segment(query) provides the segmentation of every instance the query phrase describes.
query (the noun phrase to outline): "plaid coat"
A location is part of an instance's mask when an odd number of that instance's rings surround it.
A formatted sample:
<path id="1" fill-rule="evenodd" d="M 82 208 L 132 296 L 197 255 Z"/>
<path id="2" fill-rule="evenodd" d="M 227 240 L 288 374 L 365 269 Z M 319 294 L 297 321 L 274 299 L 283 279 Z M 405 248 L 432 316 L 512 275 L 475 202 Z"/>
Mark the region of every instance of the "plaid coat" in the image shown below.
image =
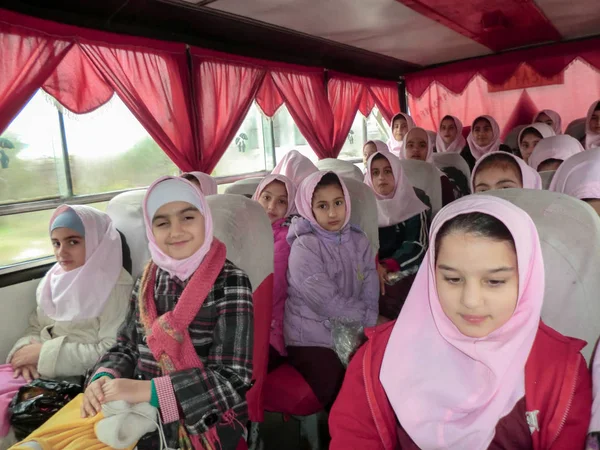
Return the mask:
<path id="1" fill-rule="evenodd" d="M 204 365 L 204 370 L 193 369 L 174 372 L 169 375 L 177 403 L 177 408 L 189 434 L 201 434 L 218 424 L 217 431 L 223 450 L 235 449 L 243 433 L 248 417 L 246 393 L 251 384 L 253 320 L 252 290 L 248 276 L 231 262 L 226 261 L 202 307 L 188 329 L 194 346 Z M 138 311 L 138 297 L 141 283 L 138 278 L 133 290 L 128 315 L 117 336 L 117 343 L 97 363 L 91 373 L 107 370 L 121 377 L 146 380 L 164 376 L 158 364 L 146 343 L 145 331 Z M 155 287 L 155 301 L 158 316 L 174 308 L 186 285 L 159 268 L 157 272 Z M 170 448 L 178 448 L 178 422 L 172 422 L 162 425 Z M 138 443 L 138 450 L 159 449 L 158 432 L 145 435 Z M 230 408 L 236 414 L 234 419 L 221 416 Z"/>

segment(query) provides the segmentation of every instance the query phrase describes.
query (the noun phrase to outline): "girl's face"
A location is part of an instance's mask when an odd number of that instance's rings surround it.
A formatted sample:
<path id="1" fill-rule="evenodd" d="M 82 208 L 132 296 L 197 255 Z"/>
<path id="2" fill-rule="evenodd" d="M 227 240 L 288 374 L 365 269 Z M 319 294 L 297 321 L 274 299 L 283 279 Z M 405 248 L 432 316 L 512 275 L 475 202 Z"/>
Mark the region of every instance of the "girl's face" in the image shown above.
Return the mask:
<path id="1" fill-rule="evenodd" d="M 551 128 L 554 125 L 552 120 L 548 115 L 544 113 L 540 113 L 537 118 L 536 121 L 536 123 L 544 123 L 550 126 Z"/>
<path id="2" fill-rule="evenodd" d="M 84 265 L 86 260 L 86 254 L 85 239 L 75 230 L 68 228 L 56 228 L 51 233 L 51 240 L 55 256 L 62 269 L 66 272 L 76 269 Z"/>
<path id="3" fill-rule="evenodd" d="M 266 186 L 261 193 L 258 201 L 267 213 L 272 224 L 285 216 L 288 208 L 288 196 L 285 184 L 279 181 L 273 181 Z"/>
<path id="4" fill-rule="evenodd" d="M 482 147 L 489 145 L 492 141 L 493 137 L 493 129 L 489 121 L 485 119 L 479 119 L 474 123 L 472 131 L 474 140 L 475 140 L 476 144 Z"/>
<path id="5" fill-rule="evenodd" d="M 385 196 L 389 195 L 394 191 L 395 185 L 395 180 L 391 166 L 387 158 L 381 158 L 371 163 L 371 175 L 374 188 L 378 194 Z"/>
<path id="6" fill-rule="evenodd" d="M 600 134 L 600 111 L 595 111 L 592 115 L 590 121 L 590 128 L 593 133 L 595 133 Z"/>
<path id="7" fill-rule="evenodd" d="M 185 259 L 191 256 L 199 250 L 203 244 L 205 239 L 205 222 L 204 217 L 196 207 L 189 203 L 181 201 L 174 201 L 166 204 L 160 207 L 155 214 L 152 221 L 152 231 L 156 242 L 160 250 L 165 254 L 177 260 Z"/>
<path id="8" fill-rule="evenodd" d="M 555 171 L 559 168 L 563 161 L 555 160 L 550 160 L 542 162 L 538 166 L 538 172 L 553 171 Z"/>
<path id="9" fill-rule="evenodd" d="M 402 140 L 408 131 L 408 127 L 406 119 L 404 117 L 400 116 L 393 121 L 392 132 L 395 140 L 398 141 L 402 141 Z"/>
<path id="10" fill-rule="evenodd" d="M 595 210 L 598 215 L 600 215 L 600 199 L 585 199 L 587 200 L 583 200 L 587 203 Z"/>
<path id="11" fill-rule="evenodd" d="M 446 145 L 449 145 L 455 140 L 458 133 L 454 120 L 450 119 L 444 119 L 441 123 L 439 133 L 443 140 Z"/>
<path id="12" fill-rule="evenodd" d="M 364 146 L 363 151 L 363 162 L 366 166 L 368 160 L 370 156 L 377 152 L 377 148 L 375 144 L 370 142 Z"/>
<path id="13" fill-rule="evenodd" d="M 523 187 L 521 175 L 515 171 L 515 169 L 508 165 L 495 165 L 482 169 L 478 169 L 474 181 L 475 193 L 484 192 L 490 190 L 516 188 L 521 188 Z"/>
<path id="14" fill-rule="evenodd" d="M 328 186 L 317 188 L 314 192 L 312 202 L 312 208 L 313 214 L 318 224 L 324 229 L 328 231 L 339 231 L 342 227 L 346 218 L 346 203 L 343 191 L 338 185 L 329 185 Z"/>
<path id="15" fill-rule="evenodd" d="M 446 315 L 463 335 L 474 338 L 483 338 L 504 325 L 512 316 L 517 305 L 519 281 L 517 257 L 513 244 L 506 241 L 501 241 L 456 231 L 442 238 L 436 264 L 436 279 L 437 291 L 441 307 Z"/>
<path id="16" fill-rule="evenodd" d="M 521 155 L 524 161 L 528 162 L 531 155 L 535 147 L 539 142 L 543 138 L 536 133 L 529 132 L 525 133 L 521 136 L 521 140 L 519 144 Z"/>
<path id="17" fill-rule="evenodd" d="M 406 143 L 406 148 L 405 153 L 407 159 L 426 161 L 428 154 L 428 137 L 427 133 L 423 130 L 418 130 L 411 132 L 411 135 Z"/>

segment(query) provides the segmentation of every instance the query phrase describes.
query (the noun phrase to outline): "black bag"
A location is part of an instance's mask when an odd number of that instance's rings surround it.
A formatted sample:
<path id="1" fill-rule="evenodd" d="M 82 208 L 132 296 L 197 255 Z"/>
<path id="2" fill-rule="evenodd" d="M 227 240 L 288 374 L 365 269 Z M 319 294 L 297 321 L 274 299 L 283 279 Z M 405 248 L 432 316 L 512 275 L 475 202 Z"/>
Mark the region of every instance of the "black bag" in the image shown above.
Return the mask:
<path id="1" fill-rule="evenodd" d="M 43 424 L 54 414 L 83 391 L 80 384 L 71 383 L 66 381 L 57 381 L 39 378 L 26 385 L 21 387 L 11 402 L 9 409 L 11 416 L 11 423 L 15 432 L 16 437 L 19 441 L 24 439 Z"/>

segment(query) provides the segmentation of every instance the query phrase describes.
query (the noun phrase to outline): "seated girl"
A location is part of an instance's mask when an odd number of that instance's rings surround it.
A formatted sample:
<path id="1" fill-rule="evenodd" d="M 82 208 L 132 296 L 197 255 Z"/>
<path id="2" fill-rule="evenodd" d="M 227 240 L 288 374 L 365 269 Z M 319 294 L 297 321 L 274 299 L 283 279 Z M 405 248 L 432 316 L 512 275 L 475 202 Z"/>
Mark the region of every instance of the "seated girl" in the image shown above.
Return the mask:
<path id="1" fill-rule="evenodd" d="M 564 161 L 573 155 L 585 151 L 579 140 L 567 135 L 560 135 L 546 138 L 539 141 L 529 158 L 528 164 L 535 170 L 539 172 L 550 171 L 556 171 Z"/>
<path id="2" fill-rule="evenodd" d="M 473 193 L 484 192 L 490 190 L 515 188 L 536 189 L 542 189 L 542 181 L 539 173 L 529 166 L 520 158 L 505 152 L 492 152 L 482 157 L 475 166 L 472 172 L 471 181 L 471 188 Z"/>
<path id="3" fill-rule="evenodd" d="M 120 400 L 133 404 L 148 402 L 159 409 L 168 447 L 187 449 L 213 448 L 235 449 L 241 439 L 248 416 L 246 393 L 251 384 L 253 319 L 252 290 L 247 275 L 226 259 L 226 247 L 214 237 L 211 212 L 201 191 L 188 181 L 177 177 L 164 177 L 152 183 L 143 201 L 145 227 L 152 259 L 133 289 L 127 319 L 119 331 L 117 343 L 97 362 L 84 396 L 81 413 L 83 417 L 96 416 L 104 403 Z M 136 445 L 139 450 L 160 448 L 158 432 L 146 434 Z"/>
<path id="4" fill-rule="evenodd" d="M 525 162 L 528 163 L 531 154 L 536 146 L 541 140 L 555 135 L 554 131 L 548 125 L 541 123 L 535 123 L 523 129 L 522 129 L 518 136 L 518 141 L 520 155 Z"/>
<path id="5" fill-rule="evenodd" d="M 430 246 L 398 321 L 368 331 L 368 342 L 359 350 L 350 363 L 344 383 L 329 419 L 332 450 L 388 448 L 411 449 L 583 449 L 589 422 L 592 398 L 590 376 L 580 351 L 586 342 L 563 336 L 543 323 L 540 318 L 544 294 L 544 265 L 538 232 L 528 214 L 507 201 L 484 195 L 463 198 L 444 208 L 434 219 L 430 236 Z"/>
<path id="6" fill-rule="evenodd" d="M 533 123 L 544 123 L 551 127 L 556 135 L 562 135 L 562 120 L 560 115 L 556 112 L 552 110 L 545 109 L 536 114 L 534 118 Z"/>
<path id="7" fill-rule="evenodd" d="M 433 152 L 433 142 L 426 130 L 419 127 L 414 127 L 406 134 L 402 154 L 400 159 L 415 160 L 431 163 Z M 442 191 L 442 205 L 446 205 L 460 197 L 464 194 L 454 181 L 450 180 L 448 176 L 442 171 L 438 169 L 440 175 L 440 179 Z"/>
<path id="8" fill-rule="evenodd" d="M 404 144 L 404 138 L 409 131 L 416 126 L 414 121 L 410 115 L 405 113 L 397 113 L 392 119 L 390 124 L 392 135 L 387 143 L 390 152 L 400 159 Z"/>
<path id="9" fill-rule="evenodd" d="M 585 149 L 587 150 L 600 147 L 600 100 L 593 103 L 590 107 L 586 118 L 585 131 Z"/>
<path id="10" fill-rule="evenodd" d="M 286 242 L 292 215 L 296 213 L 295 202 L 296 189 L 290 179 L 282 175 L 269 175 L 262 180 L 252 198 L 261 204 L 271 221 L 274 239 L 274 274 L 271 329 L 270 334 L 269 361 L 268 370 L 269 372 L 279 366 L 283 361 L 283 357 L 287 355 L 283 333 L 283 324 L 285 304 L 288 288 L 287 277 L 288 261 L 290 253 L 290 245 Z"/>
<path id="11" fill-rule="evenodd" d="M 463 126 L 461 121 L 457 117 L 449 115 L 445 115 L 440 123 L 436 139 L 436 150 L 440 153 L 460 153 L 466 145 L 466 141 L 462 134 L 462 130 Z"/>
<path id="12" fill-rule="evenodd" d="M 285 305 L 284 333 L 289 363 L 301 373 L 321 403 L 327 410 L 331 407 L 343 380 L 345 369 L 334 349 L 332 328 L 337 320 L 350 320 L 366 327 L 375 326 L 378 315 L 378 302 L 379 282 L 375 264 L 375 256 L 368 239 L 362 231 L 349 223 L 351 211 L 350 197 L 343 181 L 332 172 L 318 172 L 311 175 L 300 185 L 296 200 L 296 206 L 301 216 L 293 220 L 287 237 L 291 247 L 288 270 L 288 298 Z"/>
<path id="13" fill-rule="evenodd" d="M 123 267 L 122 245 L 120 236 L 108 215 L 91 207 L 62 205 L 56 209 L 50 221 L 50 237 L 57 262 L 48 272 L 39 284 L 36 293 L 37 308 L 29 318 L 29 327 L 13 347 L 2 370 L 2 384 L 9 383 L 16 389 L 34 378 L 64 379 L 74 377 L 81 378 L 109 348 L 115 344 L 119 327 L 125 319 L 133 282 L 132 278 Z M 0 438 L 9 431 L 6 405 L 0 416 Z M 5 380 L 9 376 L 17 380 Z M 83 379 L 76 379 L 79 384 Z"/>
<path id="14" fill-rule="evenodd" d="M 218 186 L 216 180 L 211 176 L 205 173 L 197 171 L 182 174 L 181 176 L 194 184 L 199 187 L 204 196 L 214 195 L 218 195 Z"/>
<path id="15" fill-rule="evenodd" d="M 431 219 L 431 211 L 416 195 L 413 188 L 406 178 L 399 160 L 389 152 L 377 152 L 368 160 L 368 171 L 365 177 L 365 183 L 373 189 L 377 201 L 380 249 L 378 257 L 379 261 L 378 268 L 381 290 L 379 304 L 379 314 L 388 319 L 395 319 L 399 314 L 428 246 L 428 225 Z M 388 274 L 401 271 L 405 273 L 402 279 L 395 283 L 389 283 Z"/>
<path id="16" fill-rule="evenodd" d="M 363 162 L 365 169 L 366 174 L 367 163 L 370 156 L 377 152 L 386 151 L 384 152 L 389 152 L 388 146 L 383 141 L 379 140 L 372 140 L 366 142 L 363 147 Z"/>
<path id="17" fill-rule="evenodd" d="M 488 153 L 499 151 L 511 152 L 509 147 L 501 144 L 499 125 L 493 117 L 487 115 L 483 115 L 476 118 L 473 122 L 470 133 L 467 138 L 467 146 L 461 151 L 461 155 L 467 162 L 472 171 L 476 162 L 483 156 Z"/>
<path id="18" fill-rule="evenodd" d="M 586 202 L 600 215 L 600 149 L 594 149 L 581 152 L 566 160 L 559 168 L 556 172 L 551 182 L 549 190 L 565 194 Z"/>
<path id="19" fill-rule="evenodd" d="M 281 161 L 276 166 L 272 171 L 272 174 L 280 174 L 285 176 L 291 180 L 297 187 L 303 180 L 311 174 L 318 171 L 318 168 L 306 157 L 296 150 L 292 150 L 285 154 Z"/>

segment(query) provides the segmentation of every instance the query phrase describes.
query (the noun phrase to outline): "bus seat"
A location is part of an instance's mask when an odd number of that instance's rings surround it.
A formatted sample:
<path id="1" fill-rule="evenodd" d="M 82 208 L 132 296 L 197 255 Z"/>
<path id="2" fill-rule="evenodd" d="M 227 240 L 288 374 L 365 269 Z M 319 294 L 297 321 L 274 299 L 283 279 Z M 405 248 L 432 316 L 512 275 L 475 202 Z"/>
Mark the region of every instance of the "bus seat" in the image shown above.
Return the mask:
<path id="1" fill-rule="evenodd" d="M 433 218 L 442 207 L 442 188 L 440 178 L 442 174 L 434 165 L 423 161 L 411 160 L 400 160 L 405 174 L 408 178 L 409 182 L 415 187 L 423 191 L 430 199 L 432 211 Z"/>
<path id="2" fill-rule="evenodd" d="M 131 259 L 131 275 L 136 280 L 142 273 L 146 264 L 150 258 L 150 253 L 148 247 L 143 218 L 142 203 L 146 189 L 124 192 L 114 197 L 109 203 L 106 209 L 106 213 L 111 217 L 115 226 L 125 238 L 129 251 Z"/>
<path id="3" fill-rule="evenodd" d="M 243 195 L 251 199 L 263 178 L 261 177 L 254 177 L 252 178 L 248 178 L 236 181 L 225 189 L 225 194 L 234 194 Z"/>
<path id="4" fill-rule="evenodd" d="M 597 339 L 600 334 L 600 303 L 597 296 L 600 291 L 600 278 L 597 273 L 600 262 L 600 218 L 588 204 L 566 195 L 548 191 L 521 189 L 507 189 L 486 192 L 491 195 L 506 199 L 526 211 L 532 218 L 538 230 L 544 259 L 545 271 L 545 292 L 542 318 L 546 324 L 564 335 L 586 340 L 588 344 L 581 352 L 589 363 Z"/>
<path id="5" fill-rule="evenodd" d="M 512 129 L 506 136 L 504 140 L 504 144 L 508 146 L 513 152 L 519 150 L 519 145 L 518 138 L 521 131 L 525 128 L 531 126 L 526 124 L 524 125 L 519 125 Z"/>
<path id="6" fill-rule="evenodd" d="M 363 182 L 364 176 L 360 169 L 351 162 L 333 158 L 328 158 L 320 160 L 316 163 L 317 168 L 322 171 L 331 171 L 342 177 L 347 178 L 354 179 L 360 182 Z"/>
<path id="7" fill-rule="evenodd" d="M 351 223 L 359 226 L 361 230 L 365 233 L 371 243 L 374 253 L 377 254 L 379 247 L 379 234 L 377 218 L 377 205 L 375 196 L 371 188 L 361 181 L 358 181 L 352 178 L 347 178 L 343 177 L 344 182 L 349 192 L 351 199 Z"/>
<path id="8" fill-rule="evenodd" d="M 540 174 L 542 181 L 542 189 L 547 190 L 548 190 L 556 171 L 543 171 L 545 172 L 540 172 Z"/>
<path id="9" fill-rule="evenodd" d="M 566 129 L 564 134 L 569 135 L 581 142 L 585 136 L 586 133 L 585 128 L 586 122 L 586 118 L 585 117 L 576 119 L 569 123 Z"/>
<path id="10" fill-rule="evenodd" d="M 468 181 L 471 177 L 471 172 L 470 168 L 468 164 L 462 156 L 458 153 L 434 153 L 432 156 L 432 164 L 441 170 L 448 167 L 453 167 L 461 171 L 465 176 Z"/>

